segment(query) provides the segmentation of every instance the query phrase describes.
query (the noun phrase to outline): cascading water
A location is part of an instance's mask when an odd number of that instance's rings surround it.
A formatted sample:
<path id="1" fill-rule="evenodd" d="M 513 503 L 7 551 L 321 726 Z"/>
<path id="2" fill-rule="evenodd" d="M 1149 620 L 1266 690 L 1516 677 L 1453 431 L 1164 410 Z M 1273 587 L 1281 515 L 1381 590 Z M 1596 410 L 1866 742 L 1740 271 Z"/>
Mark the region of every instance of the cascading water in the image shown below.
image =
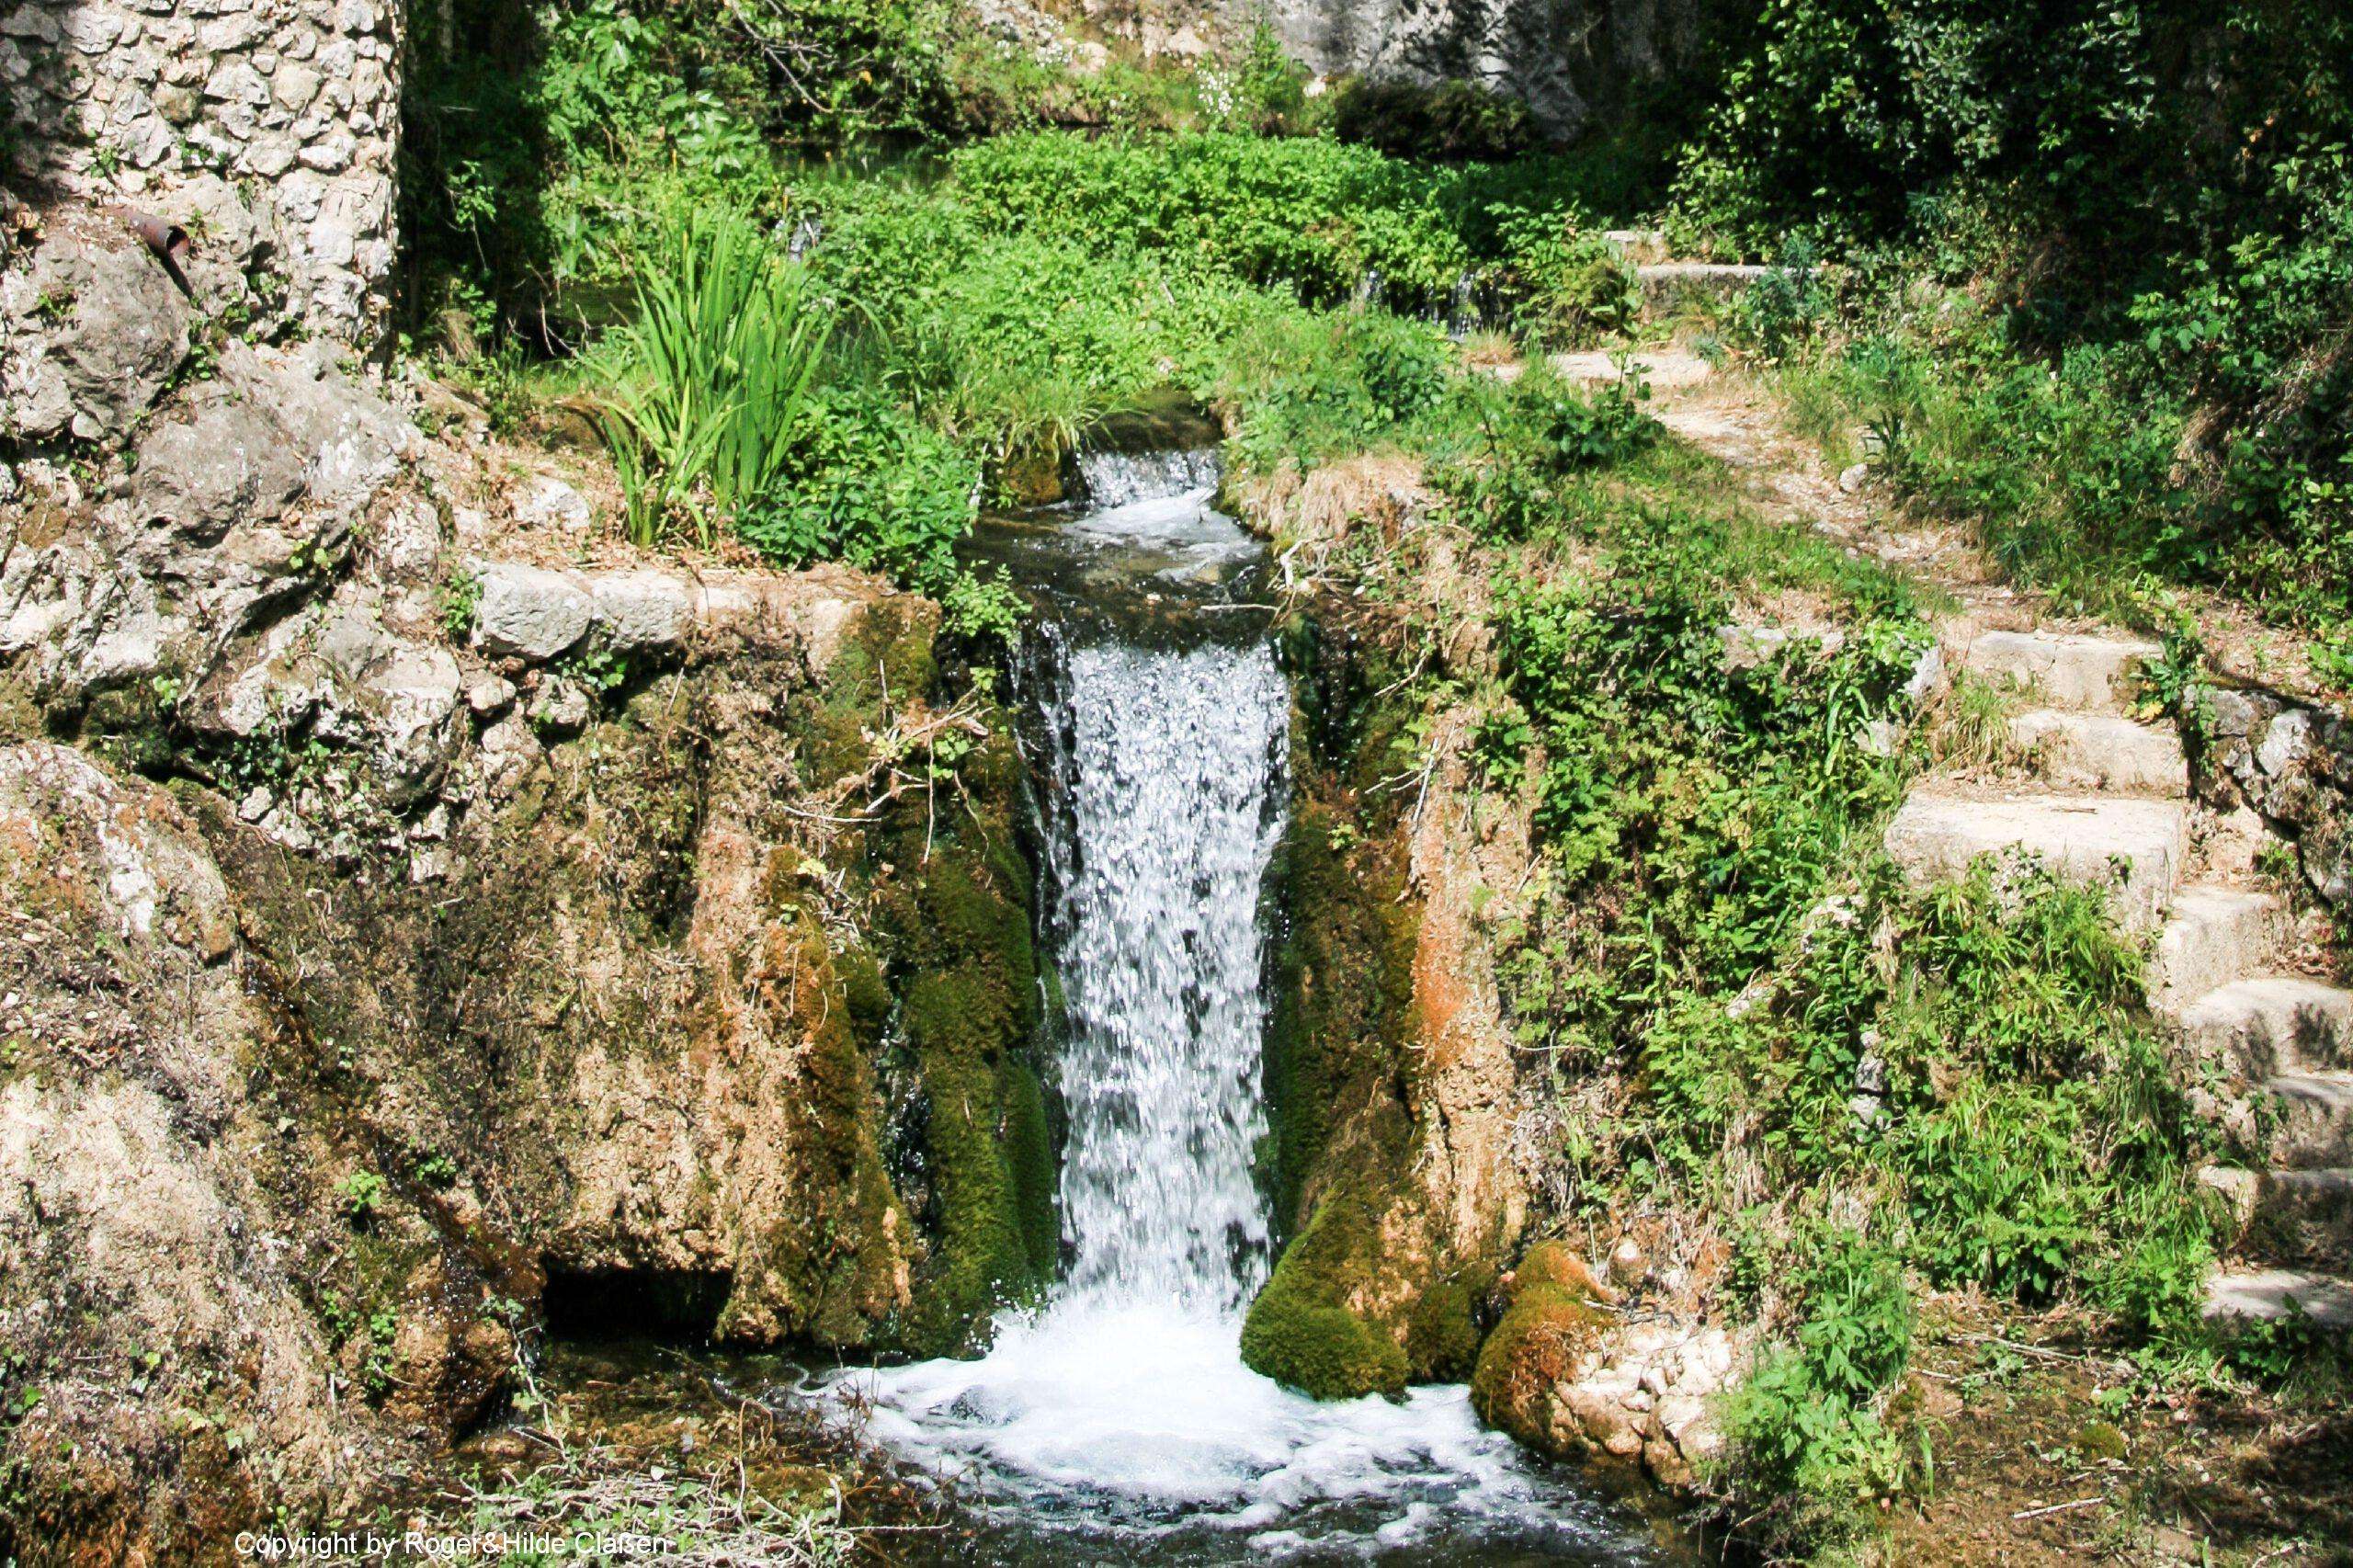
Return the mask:
<path id="1" fill-rule="evenodd" d="M 1111 1554 L 1199 1562 L 1302 1551 L 1366 1556 L 1474 1543 L 1520 1561 L 1628 1562 L 1633 1538 L 1589 1500 L 1532 1470 L 1506 1438 L 1479 1427 L 1461 1388 L 1417 1389 L 1404 1402 L 1313 1403 L 1245 1368 L 1238 1354 L 1242 1315 L 1269 1267 L 1269 1218 L 1252 1165 L 1266 1127 L 1260 1090 L 1267 942 L 1260 905 L 1285 816 L 1289 691 L 1267 642 L 1206 611 L 1174 636 L 1165 616 L 1126 631 L 1075 611 L 1033 634 L 1019 683 L 1034 708 L 1045 945 L 1065 997 L 1060 1079 L 1070 1122 L 1061 1184 L 1067 1274 L 1042 1308 L 1001 1323 L 987 1356 L 845 1374 L 835 1384 L 863 1395 L 872 1433 L 904 1455 L 961 1477 L 965 1495 L 995 1504 L 1000 1562 L 1097 1562 Z M 1133 596 L 1157 606 L 1199 581 L 1206 551 L 1248 561 L 1256 549 L 1194 486 L 1053 530 L 1063 547 L 1151 562 Z M 1100 592 L 1084 563 L 1070 574 Z"/>
<path id="2" fill-rule="evenodd" d="M 1061 1304 L 1067 1312 L 1152 1301 L 1210 1315 L 1237 1309 L 1264 1278 L 1269 1234 L 1250 1162 L 1265 1126 L 1258 1087 L 1263 948 L 1257 898 L 1279 835 L 1288 689 L 1266 645 L 1160 652 L 1098 642 L 1042 652 L 1034 662 L 1044 715 L 1046 937 L 1065 994 L 1069 1030 L 1061 1072 L 1072 1131 L 1061 1184 L 1069 1267 Z"/>
<path id="3" fill-rule="evenodd" d="M 1133 451 L 1109 449 L 1082 452 L 1077 464 L 1086 503 L 1097 511 L 1121 507 L 1139 502 L 1173 498 L 1197 490 L 1214 489 L 1219 478 L 1217 452 L 1211 448 Z"/>

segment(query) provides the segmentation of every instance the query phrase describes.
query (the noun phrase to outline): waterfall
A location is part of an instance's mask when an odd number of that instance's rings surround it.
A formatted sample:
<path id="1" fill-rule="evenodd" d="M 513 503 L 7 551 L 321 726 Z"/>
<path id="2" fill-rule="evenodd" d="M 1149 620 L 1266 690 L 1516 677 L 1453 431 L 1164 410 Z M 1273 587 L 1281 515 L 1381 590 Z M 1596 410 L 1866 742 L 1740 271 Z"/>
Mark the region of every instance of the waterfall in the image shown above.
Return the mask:
<path id="1" fill-rule="evenodd" d="M 1086 498 L 1092 507 L 1104 510 L 1215 489 L 1220 478 L 1219 457 L 1214 447 L 1150 451 L 1091 450 L 1080 452 L 1077 462 Z"/>
<path id="2" fill-rule="evenodd" d="M 1225 1562 L 1297 1551 L 1507 1550 L 1515 1561 L 1630 1562 L 1629 1535 L 1587 1497 L 1531 1470 L 1507 1439 L 1477 1425 L 1463 1388 L 1416 1388 L 1404 1399 L 1316 1403 L 1244 1367 L 1238 1347 L 1243 1315 L 1271 1264 L 1270 1220 L 1253 1166 L 1267 1127 L 1260 1091 L 1267 972 L 1266 884 L 1287 815 L 1290 691 L 1267 639 L 1199 607 L 1226 589 L 1159 562 L 1260 559 L 1256 547 L 1195 488 L 1067 520 L 1044 548 L 1067 552 L 1079 585 L 1197 608 L 1123 619 L 1078 600 L 1029 634 L 1016 687 L 1031 710 L 1042 947 L 1063 996 L 1058 1078 L 1069 1120 L 1061 1181 L 1066 1275 L 1039 1309 L 1000 1315 L 986 1356 L 836 1373 L 827 1386 L 847 1394 L 875 1437 L 910 1460 L 959 1479 L 960 1495 L 986 1505 L 1002 1550 L 956 1560 L 1093 1564 L 1143 1549 L 1157 1562 Z M 1108 551 L 1155 563 L 1122 589 L 1092 569 Z M 1028 552 L 1013 557 L 1029 573 L 1072 570 Z M 1134 473 L 1151 465 L 1105 454 L 1105 472 Z M 1193 459 L 1164 455 L 1163 475 Z"/>
<path id="3" fill-rule="evenodd" d="M 1265 1276 L 1269 1232 L 1250 1162 L 1266 1128 L 1259 1086 L 1264 943 L 1257 913 L 1261 888 L 1280 829 L 1288 689 L 1266 643 L 1171 652 L 1103 643 L 1059 648 L 1037 660 L 1046 751 L 1041 775 L 1047 947 L 1066 994 L 1069 1033 L 1061 1068 L 1072 1131 L 1061 1185 L 1071 1268 L 1061 1303 L 1067 1309 L 1149 1300 L 1213 1313 L 1238 1311 Z"/>

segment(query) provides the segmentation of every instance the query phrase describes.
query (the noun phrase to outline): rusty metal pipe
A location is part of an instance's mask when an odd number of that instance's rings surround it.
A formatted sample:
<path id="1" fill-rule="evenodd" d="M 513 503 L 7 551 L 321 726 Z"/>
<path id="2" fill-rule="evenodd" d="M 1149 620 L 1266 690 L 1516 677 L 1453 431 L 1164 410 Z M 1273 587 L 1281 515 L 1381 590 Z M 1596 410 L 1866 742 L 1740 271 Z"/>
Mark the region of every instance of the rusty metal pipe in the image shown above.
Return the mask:
<path id="1" fill-rule="evenodd" d="M 125 211 L 125 217 L 129 226 L 156 256 L 176 271 L 185 265 L 191 248 L 189 238 L 184 229 L 153 214 L 137 211 Z"/>

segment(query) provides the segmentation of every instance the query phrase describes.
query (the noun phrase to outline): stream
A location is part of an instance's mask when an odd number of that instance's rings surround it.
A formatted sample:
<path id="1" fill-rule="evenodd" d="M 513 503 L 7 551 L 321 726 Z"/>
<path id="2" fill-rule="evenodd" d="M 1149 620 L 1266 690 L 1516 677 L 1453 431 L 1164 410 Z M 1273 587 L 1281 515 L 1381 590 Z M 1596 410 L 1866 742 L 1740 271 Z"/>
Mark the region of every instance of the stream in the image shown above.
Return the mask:
<path id="1" fill-rule="evenodd" d="M 1090 504 L 985 524 L 974 553 L 1010 571 L 1041 609 L 1017 663 L 1016 690 L 1031 710 L 1044 949 L 1065 999 L 1059 1075 L 1070 1119 L 1061 1186 L 1065 1275 L 1040 1308 L 1006 1322 L 984 1358 L 845 1370 L 813 1383 L 821 1395 L 863 1408 L 870 1435 L 979 1507 L 983 1560 L 1017 1562 L 1227 1562 L 1260 1557 L 1350 1561 L 1614 1563 L 1651 1560 L 1653 1539 L 1638 1515 L 1478 1424 L 1462 1386 L 1418 1387 L 1405 1399 L 1317 1403 L 1245 1368 L 1237 1346 L 1244 1311 L 1271 1266 L 1270 1213 L 1254 1165 L 1266 1128 L 1259 1067 L 1267 1015 L 1267 875 L 1287 816 L 1290 692 L 1251 593 L 1267 566 L 1259 545 L 1209 506 L 1217 473 L 1211 451 L 1102 454 L 1083 460 Z"/>

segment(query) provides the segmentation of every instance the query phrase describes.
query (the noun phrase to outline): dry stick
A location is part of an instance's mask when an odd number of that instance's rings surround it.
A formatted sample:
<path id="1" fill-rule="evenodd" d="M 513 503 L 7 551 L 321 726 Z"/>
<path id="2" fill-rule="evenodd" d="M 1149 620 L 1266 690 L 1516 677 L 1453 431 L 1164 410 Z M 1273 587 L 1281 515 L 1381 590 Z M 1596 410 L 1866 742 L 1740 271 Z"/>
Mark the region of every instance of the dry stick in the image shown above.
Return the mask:
<path id="1" fill-rule="evenodd" d="M 2020 1521 L 2100 1504 L 2106 1501 L 2105 1497 L 2094 1496 L 2061 1504 L 2013 1513 L 2013 1521 Z"/>
<path id="2" fill-rule="evenodd" d="M 1976 1342 L 1996 1345 L 2020 1352 L 2048 1358 L 2090 1364 L 2106 1359 L 2085 1355 L 2060 1351 L 2013 1341 L 1988 1335 L 1963 1333 L 1960 1337 Z"/>

